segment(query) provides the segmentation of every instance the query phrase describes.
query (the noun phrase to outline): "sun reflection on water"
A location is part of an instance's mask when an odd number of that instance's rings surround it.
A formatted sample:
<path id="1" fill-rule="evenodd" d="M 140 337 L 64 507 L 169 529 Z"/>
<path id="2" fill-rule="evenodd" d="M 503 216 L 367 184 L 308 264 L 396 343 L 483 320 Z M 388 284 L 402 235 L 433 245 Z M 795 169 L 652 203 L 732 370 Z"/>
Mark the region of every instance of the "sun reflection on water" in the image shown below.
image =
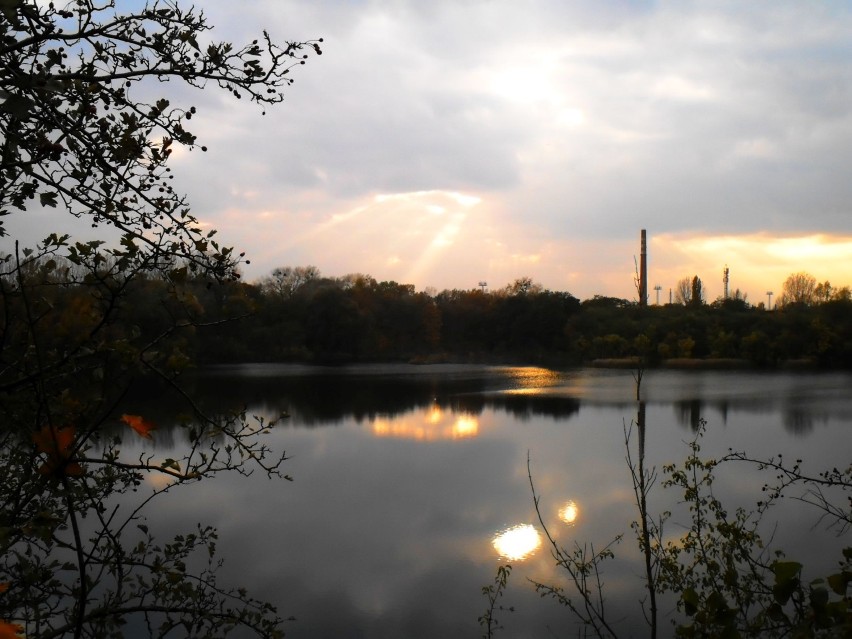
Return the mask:
<path id="1" fill-rule="evenodd" d="M 492 543 L 500 558 L 504 560 L 519 561 L 528 558 L 542 545 L 541 534 L 531 524 L 521 524 L 509 528 L 499 533 L 493 538 Z"/>
<path id="2" fill-rule="evenodd" d="M 467 414 L 458 414 L 442 410 L 440 406 L 435 404 L 422 413 L 391 419 L 375 419 L 372 424 L 372 433 L 377 437 L 388 437 L 412 439 L 422 441 L 455 440 L 476 437 L 479 433 L 479 421 L 475 416 Z"/>
<path id="3" fill-rule="evenodd" d="M 535 367 L 517 367 L 509 369 L 508 373 L 515 385 L 515 388 L 507 390 L 507 394 L 512 394 L 535 395 L 545 393 L 547 389 L 557 385 L 563 380 L 559 373 L 550 369 Z"/>
<path id="4" fill-rule="evenodd" d="M 574 524 L 578 516 L 579 512 L 577 504 L 572 500 L 568 500 L 559 510 L 559 517 L 562 522 L 569 524 Z"/>

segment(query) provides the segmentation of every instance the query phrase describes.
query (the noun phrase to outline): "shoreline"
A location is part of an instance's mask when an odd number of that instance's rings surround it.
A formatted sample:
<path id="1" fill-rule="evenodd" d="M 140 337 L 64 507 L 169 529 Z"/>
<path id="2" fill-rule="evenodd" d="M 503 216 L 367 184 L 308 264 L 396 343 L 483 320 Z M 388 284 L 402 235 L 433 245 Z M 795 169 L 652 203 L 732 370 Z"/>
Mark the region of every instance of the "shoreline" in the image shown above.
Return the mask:
<path id="1" fill-rule="evenodd" d="M 816 370 L 820 368 L 815 361 L 808 359 L 788 360 L 773 366 L 761 367 L 746 359 L 734 358 L 672 358 L 644 367 L 650 369 L 703 370 L 757 370 L 761 369 L 776 370 Z M 609 358 L 592 360 L 588 365 L 594 368 L 617 368 L 621 369 L 636 368 L 640 365 L 640 357 L 627 357 L 625 358 Z"/>

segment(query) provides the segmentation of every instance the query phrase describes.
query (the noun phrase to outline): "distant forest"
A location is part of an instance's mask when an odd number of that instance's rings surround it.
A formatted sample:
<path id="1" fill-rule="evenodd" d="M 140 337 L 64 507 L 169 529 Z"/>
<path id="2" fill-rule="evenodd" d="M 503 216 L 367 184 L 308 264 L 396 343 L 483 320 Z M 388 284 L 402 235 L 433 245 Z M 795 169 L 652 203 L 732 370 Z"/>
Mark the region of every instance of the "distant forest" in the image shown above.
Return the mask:
<path id="1" fill-rule="evenodd" d="M 701 365 L 775 367 L 793 365 L 852 369 L 852 303 L 848 287 L 836 290 L 803 274 L 796 274 L 798 285 L 805 278 L 805 294 L 788 286 L 773 310 L 749 304 L 740 293 L 708 303 L 702 298 L 700 281 L 695 278 L 674 304 L 641 306 L 635 301 L 598 295 L 582 301 L 569 293 L 547 290 L 524 277 L 498 290 L 446 290 L 439 292 L 417 292 L 414 286 L 357 275 L 324 278 L 315 267 L 279 268 L 258 283 L 204 281 L 192 277 L 185 268 L 168 271 L 164 275 L 122 282 L 121 274 L 109 273 L 112 289 L 120 292 L 122 310 L 110 331 L 118 349 L 122 339 L 149 340 L 163 348 L 162 334 L 167 331 L 172 367 L 244 362 L 297 362 L 330 364 L 374 361 L 574 364 L 627 364 L 639 357 L 647 365 Z M 72 349 L 93 330 L 89 323 L 103 314 L 103 304 L 115 304 L 119 296 L 104 296 L 102 287 L 73 278 L 73 268 L 51 262 L 30 264 L 28 278 L 43 281 L 42 294 L 55 312 L 42 321 L 54 322 L 55 349 Z M 6 280 L 4 287 L 15 288 L 17 283 Z"/>

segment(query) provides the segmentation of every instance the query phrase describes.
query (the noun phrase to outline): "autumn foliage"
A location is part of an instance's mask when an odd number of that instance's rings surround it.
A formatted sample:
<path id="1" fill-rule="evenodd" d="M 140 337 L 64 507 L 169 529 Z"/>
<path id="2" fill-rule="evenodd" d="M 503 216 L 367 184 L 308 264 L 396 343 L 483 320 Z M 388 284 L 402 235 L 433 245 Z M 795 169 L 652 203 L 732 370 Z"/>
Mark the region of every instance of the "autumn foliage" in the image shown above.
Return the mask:
<path id="1" fill-rule="evenodd" d="M 24 629 L 21 625 L 0 621 L 0 639 L 20 639 L 23 635 Z"/>
<path id="2" fill-rule="evenodd" d="M 142 416 L 136 415 L 124 414 L 121 416 L 121 420 L 125 423 L 140 436 L 147 439 L 152 439 L 151 431 L 156 429 L 156 427 L 152 422 L 145 420 Z"/>
<path id="3" fill-rule="evenodd" d="M 46 426 L 33 435 L 33 440 L 37 453 L 44 455 L 44 460 L 38 470 L 40 474 L 54 478 L 71 477 L 81 477 L 84 473 L 83 467 L 72 458 L 75 450 L 75 430 L 71 427 L 60 427 Z"/>

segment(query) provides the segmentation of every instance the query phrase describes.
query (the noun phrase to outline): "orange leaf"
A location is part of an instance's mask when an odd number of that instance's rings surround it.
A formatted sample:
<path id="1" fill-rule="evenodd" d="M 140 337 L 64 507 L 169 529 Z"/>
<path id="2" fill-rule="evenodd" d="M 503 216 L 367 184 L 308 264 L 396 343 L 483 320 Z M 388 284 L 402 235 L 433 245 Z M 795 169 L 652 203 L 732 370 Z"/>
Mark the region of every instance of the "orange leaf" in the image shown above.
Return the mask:
<path id="1" fill-rule="evenodd" d="M 45 453 L 49 455 L 55 454 L 67 457 L 68 456 L 75 437 L 74 429 L 69 427 L 57 428 L 53 426 L 44 426 L 41 430 L 33 435 L 33 440 L 39 453 Z"/>
<path id="2" fill-rule="evenodd" d="M 142 416 L 136 415 L 123 414 L 120 419 L 131 427 L 136 433 L 145 438 L 153 439 L 149 431 L 156 430 L 156 425 L 149 421 L 145 420 Z"/>
<path id="3" fill-rule="evenodd" d="M 43 475 L 50 476 L 64 476 L 79 477 L 84 474 L 84 468 L 77 463 L 70 460 L 75 439 L 75 430 L 71 427 L 58 428 L 53 426 L 45 426 L 32 436 L 38 453 L 47 454 L 47 460 L 39 467 L 38 472 Z"/>
<path id="4" fill-rule="evenodd" d="M 7 591 L 9 587 L 9 583 L 7 582 L 0 582 L 0 593 L 6 592 Z"/>
<path id="5" fill-rule="evenodd" d="M 24 628 L 18 624 L 14 624 L 1 620 L 0 621 L 0 639 L 21 639 Z"/>

